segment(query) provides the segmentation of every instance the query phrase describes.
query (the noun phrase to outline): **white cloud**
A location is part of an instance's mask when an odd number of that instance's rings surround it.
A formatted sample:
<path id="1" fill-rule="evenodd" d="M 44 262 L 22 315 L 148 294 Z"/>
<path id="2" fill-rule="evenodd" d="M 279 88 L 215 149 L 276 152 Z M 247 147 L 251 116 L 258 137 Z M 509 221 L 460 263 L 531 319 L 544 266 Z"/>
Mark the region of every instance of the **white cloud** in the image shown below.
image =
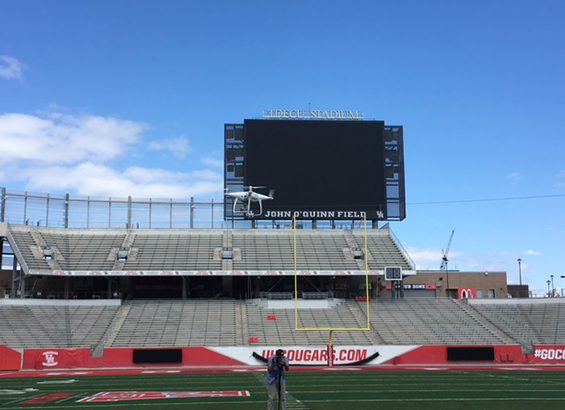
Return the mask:
<path id="1" fill-rule="evenodd" d="M 109 117 L 64 114 L 59 112 L 49 112 L 38 115 L 15 113 L 0 115 L 0 184 L 9 188 L 11 183 L 17 182 L 29 191 L 45 193 L 70 193 L 74 195 L 98 197 L 171 198 L 209 197 L 213 195 L 221 195 L 223 188 L 223 173 L 207 169 L 196 170 L 191 172 L 174 172 L 156 168 L 132 167 L 117 169 L 121 162 L 115 161 L 140 148 L 143 132 L 149 128 L 146 124 Z M 186 155 L 190 150 L 187 138 L 180 137 L 152 144 L 152 149 L 174 150 L 177 155 Z"/>
<path id="2" fill-rule="evenodd" d="M 419 270 L 439 269 L 441 265 L 441 261 L 442 255 L 441 250 L 437 249 L 419 249 L 411 247 L 407 247 L 406 250 L 416 265 Z"/>
<path id="3" fill-rule="evenodd" d="M 473 255 L 465 251 L 451 249 L 448 255 L 448 267 L 450 270 L 473 271 L 505 271 L 510 273 L 518 270 L 517 260 L 519 256 L 516 252 L 507 252 L 503 251 L 497 253 Z M 406 247 L 407 252 L 415 263 L 418 270 L 436 270 L 440 269 L 443 253 L 442 249 Z M 522 261 L 522 271 L 528 270 L 529 266 L 526 261 Z M 534 251 L 529 251 L 525 254 L 532 255 L 539 255 Z"/>
<path id="4" fill-rule="evenodd" d="M 28 67 L 15 58 L 5 55 L 0 55 L 0 78 L 9 79 L 17 79 L 21 80 L 23 77 L 23 71 Z"/>
<path id="5" fill-rule="evenodd" d="M 512 184 L 516 184 L 522 180 L 522 175 L 518 172 L 513 172 L 507 176 L 507 178 L 511 183 Z"/>
<path id="6" fill-rule="evenodd" d="M 537 256 L 541 255 L 541 253 L 533 250 L 528 250 L 524 252 L 526 255 L 530 255 Z"/>
<path id="7" fill-rule="evenodd" d="M 198 170 L 200 171 L 195 171 L 191 174 L 195 177 L 205 180 L 216 180 L 219 178 L 223 180 L 223 176 L 213 171 L 209 170 Z"/>
<path id="8" fill-rule="evenodd" d="M 180 158 L 184 158 L 188 155 L 191 150 L 188 140 L 185 136 L 181 136 L 176 138 L 166 139 L 157 141 L 153 141 L 149 144 L 148 149 L 152 151 L 157 151 L 161 150 L 166 151 L 170 151 L 175 157 Z"/>
<path id="9" fill-rule="evenodd" d="M 411 258 L 415 263 L 418 270 L 439 270 L 442 263 L 443 251 L 440 249 L 435 249 L 429 248 L 421 249 L 409 247 L 406 250 Z M 463 254 L 462 252 L 451 250 L 448 255 L 448 267 L 451 269 L 457 269 L 456 265 Z"/>
<path id="10" fill-rule="evenodd" d="M 222 159 L 218 159 L 211 157 L 205 157 L 201 159 L 202 164 L 212 167 L 212 168 L 223 169 L 224 163 Z"/>
<path id="11" fill-rule="evenodd" d="M 556 177 L 558 181 L 555 185 L 555 187 L 560 188 L 565 188 L 565 170 L 560 170 L 556 176 Z"/>
<path id="12" fill-rule="evenodd" d="M 183 198 L 208 196 L 214 193 L 221 192 L 223 185 L 222 175 L 209 173 L 204 179 L 201 172 L 187 173 L 172 172 L 161 169 L 152 169 L 137 167 L 130 167 L 122 171 L 117 170 L 104 165 L 87 162 L 70 167 L 55 166 L 43 168 L 38 172 L 34 169 L 28 169 L 27 174 L 29 189 L 39 192 L 63 192 L 72 191 L 81 196 L 108 197 L 159 198 Z"/>
<path id="13" fill-rule="evenodd" d="M 111 117 L 103 117 L 88 115 L 76 116 L 58 113 L 51 113 L 44 117 L 24 114 L 5 114 L 0 116 L 0 158 L 3 162 L 24 161 L 30 161 L 46 163 L 71 164 L 81 161 L 93 161 L 104 162 L 118 157 L 126 152 L 130 146 L 138 141 L 141 134 L 147 127 L 143 124 Z"/>

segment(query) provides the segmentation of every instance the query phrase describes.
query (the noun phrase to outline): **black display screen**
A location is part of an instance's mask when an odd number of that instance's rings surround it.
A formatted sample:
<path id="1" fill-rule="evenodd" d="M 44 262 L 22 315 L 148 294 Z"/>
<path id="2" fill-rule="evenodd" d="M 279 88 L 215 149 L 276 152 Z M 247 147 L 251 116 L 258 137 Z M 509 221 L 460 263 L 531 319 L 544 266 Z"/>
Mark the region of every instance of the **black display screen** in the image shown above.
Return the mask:
<path id="1" fill-rule="evenodd" d="M 246 186 L 265 186 L 264 193 L 275 189 L 274 200 L 263 201 L 263 214 L 257 218 L 277 219 L 277 215 L 283 217 L 285 212 L 301 212 L 300 217 L 311 215 L 311 219 L 360 219 L 360 213 L 365 212 L 368 219 L 386 219 L 386 187 L 384 173 L 384 121 L 327 121 L 305 120 L 244 120 L 245 144 L 245 160 L 244 181 Z M 381 217 L 376 217 L 377 211 L 381 213 Z"/>
<path id="2" fill-rule="evenodd" d="M 153 364 L 178 363 L 182 363 L 183 359 L 183 353 L 182 349 L 133 349 L 133 363 L 136 364 L 155 363 Z"/>
<path id="3" fill-rule="evenodd" d="M 494 361 L 495 356 L 493 347 L 447 347 L 447 357 L 448 361 Z"/>

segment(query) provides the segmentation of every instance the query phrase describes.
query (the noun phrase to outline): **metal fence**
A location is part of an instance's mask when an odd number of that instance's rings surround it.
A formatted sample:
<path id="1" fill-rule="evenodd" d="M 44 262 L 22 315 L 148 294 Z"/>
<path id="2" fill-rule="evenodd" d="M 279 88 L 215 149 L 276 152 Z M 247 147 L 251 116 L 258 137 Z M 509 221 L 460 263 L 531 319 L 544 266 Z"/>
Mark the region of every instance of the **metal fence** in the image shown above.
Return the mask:
<path id="1" fill-rule="evenodd" d="M 252 228 L 275 229 L 289 228 L 291 222 L 287 220 L 259 220 L 255 221 L 244 220 L 232 213 L 228 213 L 228 219 L 224 218 L 224 202 L 219 200 L 169 199 L 144 198 L 138 199 L 108 197 L 104 198 L 57 195 L 16 191 L 1 188 L 0 209 L 0 221 L 17 225 L 77 229 L 232 229 L 236 228 L 247 229 Z M 302 229 L 353 229 L 362 226 L 363 221 L 335 221 L 325 220 L 315 221 L 301 220 L 298 227 Z"/>
<path id="2" fill-rule="evenodd" d="M 72 197 L 68 194 L 64 195 L 54 195 L 15 191 L 11 191 L 1 187 L 0 222 L 7 222 L 12 224 L 60 228 L 87 229 L 208 229 L 233 228 L 233 222 L 224 220 L 224 205 L 222 201 L 204 201 L 177 199 L 149 199 L 116 198 Z"/>

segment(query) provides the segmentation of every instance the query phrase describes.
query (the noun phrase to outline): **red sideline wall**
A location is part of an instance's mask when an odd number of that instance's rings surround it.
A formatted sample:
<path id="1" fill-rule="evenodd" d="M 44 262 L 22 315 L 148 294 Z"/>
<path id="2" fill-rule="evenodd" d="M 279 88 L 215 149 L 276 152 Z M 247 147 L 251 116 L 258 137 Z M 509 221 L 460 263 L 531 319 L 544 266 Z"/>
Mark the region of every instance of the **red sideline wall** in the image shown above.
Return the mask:
<path id="1" fill-rule="evenodd" d="M 2 345 L 0 345 L 0 371 L 6 371 L 21 370 L 21 359 L 22 355 L 18 352 L 12 349 Z"/>
<path id="2" fill-rule="evenodd" d="M 565 364 L 565 345 L 535 345 L 534 348 L 534 354 L 529 355 L 529 363 L 536 364 L 561 365 Z"/>
<path id="3" fill-rule="evenodd" d="M 499 364 L 524 363 L 529 363 L 529 355 L 522 354 L 520 345 L 505 345 L 491 346 L 469 345 L 471 346 L 458 345 L 450 346 L 443 345 L 439 346 L 422 346 L 409 352 L 385 362 L 381 364 L 408 365 L 446 365 L 469 364 L 468 360 L 464 362 L 447 361 L 447 351 L 448 347 L 493 347 L 495 359 L 493 363 Z"/>
<path id="4" fill-rule="evenodd" d="M 0 370 L 33 370 L 68 369 L 132 368 L 165 367 L 226 366 L 257 365 L 256 360 L 246 360 L 248 353 L 238 359 L 231 357 L 229 353 L 223 354 L 204 347 L 182 347 L 183 355 L 182 363 L 170 364 L 133 364 L 133 348 L 105 348 L 103 357 L 91 357 L 89 349 L 25 349 L 23 356 L 23 366 L 21 359 L 21 353 L 0 345 Z M 533 354 L 522 354 L 520 345 L 498 345 L 493 347 L 495 355 L 494 361 L 479 363 L 484 364 L 515 364 L 558 365 L 565 366 L 565 345 L 551 345 L 535 346 Z M 447 360 L 447 350 L 449 346 L 421 346 L 397 356 L 389 356 L 386 360 L 375 363 L 368 363 L 368 365 L 455 365 L 462 364 L 469 365 L 470 362 L 456 362 Z M 467 347 L 488 347 L 472 345 Z M 375 346 L 378 352 L 380 346 Z M 458 345 L 452 347 L 466 347 Z"/>
<path id="5" fill-rule="evenodd" d="M 151 367 L 146 364 L 141 365 L 133 363 L 133 349 L 129 348 L 110 348 L 104 350 L 104 357 L 90 357 L 90 349 L 26 349 L 24 353 L 23 370 L 34 369 L 38 370 L 55 369 L 90 368 Z M 183 353 L 183 359 L 182 363 L 170 364 L 159 364 L 153 365 L 161 367 L 168 366 L 174 367 L 183 366 L 187 367 L 194 366 L 226 366 L 243 365 L 244 363 L 202 347 L 187 347 L 182 349 Z"/>

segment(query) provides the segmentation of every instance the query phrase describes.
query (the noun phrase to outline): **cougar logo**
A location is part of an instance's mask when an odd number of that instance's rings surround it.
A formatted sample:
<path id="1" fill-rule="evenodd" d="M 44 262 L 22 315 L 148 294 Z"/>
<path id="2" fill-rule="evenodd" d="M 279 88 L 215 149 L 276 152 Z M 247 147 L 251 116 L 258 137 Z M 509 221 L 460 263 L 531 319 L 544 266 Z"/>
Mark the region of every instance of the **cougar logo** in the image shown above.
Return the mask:
<path id="1" fill-rule="evenodd" d="M 59 352 L 49 351 L 45 351 L 47 352 L 43 352 L 44 360 L 45 361 L 41 364 L 44 366 L 49 367 L 57 366 L 58 362 L 56 360 L 58 353 Z"/>

